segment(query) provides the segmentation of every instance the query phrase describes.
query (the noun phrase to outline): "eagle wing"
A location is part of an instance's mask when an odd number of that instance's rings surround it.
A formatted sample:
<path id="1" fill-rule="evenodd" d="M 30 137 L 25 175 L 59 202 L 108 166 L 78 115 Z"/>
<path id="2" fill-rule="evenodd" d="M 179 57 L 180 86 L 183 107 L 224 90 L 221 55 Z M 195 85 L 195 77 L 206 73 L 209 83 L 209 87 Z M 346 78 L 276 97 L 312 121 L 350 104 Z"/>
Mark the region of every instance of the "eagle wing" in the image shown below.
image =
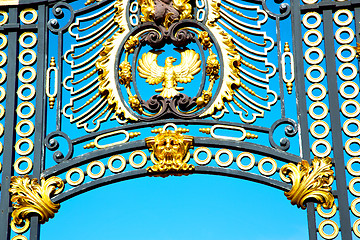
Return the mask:
<path id="1" fill-rule="evenodd" d="M 137 69 L 140 77 L 145 78 L 147 83 L 154 85 L 161 83 L 164 79 L 164 67 L 160 67 L 157 63 L 157 58 L 159 54 L 163 51 L 155 51 L 157 52 L 152 52 L 144 53 L 138 63 L 139 63 Z"/>
<path id="2" fill-rule="evenodd" d="M 181 53 L 181 63 L 173 68 L 176 74 L 176 78 L 177 82 L 184 83 L 189 83 L 194 78 L 193 76 L 200 72 L 201 68 L 200 69 L 201 64 L 200 55 L 193 50 L 186 50 L 182 52 Z"/>

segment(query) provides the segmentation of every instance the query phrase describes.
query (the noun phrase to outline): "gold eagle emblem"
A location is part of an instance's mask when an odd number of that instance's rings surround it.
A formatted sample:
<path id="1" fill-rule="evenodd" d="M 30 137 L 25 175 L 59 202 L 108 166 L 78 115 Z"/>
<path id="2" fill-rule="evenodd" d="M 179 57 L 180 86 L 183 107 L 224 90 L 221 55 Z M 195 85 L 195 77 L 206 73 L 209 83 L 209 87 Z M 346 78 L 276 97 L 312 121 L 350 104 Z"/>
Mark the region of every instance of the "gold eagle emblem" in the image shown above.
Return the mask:
<path id="1" fill-rule="evenodd" d="M 177 59 L 173 57 L 167 57 L 165 60 L 165 66 L 163 67 L 159 66 L 157 62 L 157 58 L 163 51 L 156 51 L 152 52 L 144 53 L 138 63 L 139 63 L 138 67 L 137 67 L 140 77 L 145 78 L 147 83 L 154 85 L 158 84 L 162 82 L 162 88 L 155 91 L 157 92 L 161 92 L 160 95 L 165 98 L 171 98 L 178 94 L 179 94 L 179 90 L 183 90 L 183 87 L 177 87 L 177 83 L 187 83 L 191 82 L 196 74 L 200 72 L 201 68 L 201 62 L 199 54 L 192 50 L 186 50 L 181 52 L 181 62 L 178 66 L 173 66 L 173 64 Z"/>

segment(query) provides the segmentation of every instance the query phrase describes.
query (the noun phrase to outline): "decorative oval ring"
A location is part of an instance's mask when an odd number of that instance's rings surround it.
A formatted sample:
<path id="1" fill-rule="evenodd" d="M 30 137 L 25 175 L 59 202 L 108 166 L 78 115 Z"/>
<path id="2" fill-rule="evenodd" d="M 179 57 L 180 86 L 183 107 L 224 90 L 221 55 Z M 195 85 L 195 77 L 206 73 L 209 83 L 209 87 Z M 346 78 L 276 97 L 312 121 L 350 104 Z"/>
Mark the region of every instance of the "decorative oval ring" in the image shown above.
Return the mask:
<path id="1" fill-rule="evenodd" d="M 0 86 L 0 102 L 1 102 L 5 99 L 6 93 L 6 92 L 4 88 Z"/>
<path id="2" fill-rule="evenodd" d="M 5 112 L 5 108 L 1 105 L 0 106 L 0 118 L 1 120 L 4 116 Z"/>
<path id="3" fill-rule="evenodd" d="M 210 149 L 205 147 L 200 147 L 196 149 L 193 154 L 193 158 L 197 164 L 202 165 L 206 165 L 210 162 L 212 158 L 212 154 Z M 204 160 L 200 160 L 198 156 L 201 152 L 205 152 L 207 155 L 205 159 Z"/>
<path id="4" fill-rule="evenodd" d="M 321 32 L 315 29 L 311 29 L 311 30 L 306 31 L 303 38 L 306 45 L 312 47 L 317 47 L 321 42 L 323 37 Z M 310 41 L 309 37 L 312 35 L 315 35 L 317 37 L 316 41 Z"/>
<path id="5" fill-rule="evenodd" d="M 130 6 L 130 7 L 129 11 L 134 14 L 136 14 L 138 12 L 139 8 L 138 2 L 132 2 Z"/>
<path id="6" fill-rule="evenodd" d="M 334 203 L 333 205 L 330 212 L 328 213 L 326 213 L 322 210 L 321 205 L 322 204 L 318 204 L 316 209 L 319 215 L 324 218 L 331 218 L 336 214 L 337 210 L 337 207 Z"/>
<path id="7" fill-rule="evenodd" d="M 73 186 L 77 186 L 83 183 L 85 176 L 83 171 L 79 168 L 73 168 L 69 170 L 66 175 L 66 180 L 69 185 Z M 77 173 L 80 175 L 79 176 L 78 180 L 74 181 L 71 178 L 72 174 Z"/>
<path id="8" fill-rule="evenodd" d="M 93 179 L 97 179 L 103 177 L 105 173 L 105 167 L 103 163 L 99 161 L 93 161 L 87 166 L 87 170 L 86 171 L 88 176 Z M 100 169 L 99 173 L 94 174 L 92 171 L 92 169 L 95 165 L 96 166 L 100 167 Z"/>
<path id="9" fill-rule="evenodd" d="M 5 82 L 7 75 L 4 69 L 0 69 L 0 76 L 1 74 L 0 80 L 0 84 L 3 84 Z"/>
<path id="10" fill-rule="evenodd" d="M 108 161 L 108 169 L 113 173 L 119 173 L 123 171 L 125 169 L 126 165 L 126 160 L 123 156 L 119 155 L 115 155 L 111 157 L 110 157 Z M 113 162 L 117 160 L 120 160 L 121 162 L 121 166 L 117 168 L 116 169 L 113 165 Z"/>
<path id="11" fill-rule="evenodd" d="M 8 43 L 7 38 L 5 35 L 0 33 L 0 39 L 2 39 L 2 43 L 0 45 L 0 50 L 1 50 L 6 47 L 7 43 Z"/>
<path id="12" fill-rule="evenodd" d="M 26 66 L 34 64 L 37 58 L 35 51 L 31 49 L 25 49 L 21 51 L 19 55 L 19 60 L 22 65 Z M 27 61 L 25 61 L 24 57 L 26 54 L 30 54 L 31 55 L 31 59 Z"/>
<path id="13" fill-rule="evenodd" d="M 356 198 L 358 199 L 354 199 L 351 204 L 351 211 L 356 217 L 360 217 L 360 211 L 357 210 L 356 207 L 357 204 L 360 203 L 360 198 Z"/>
<path id="14" fill-rule="evenodd" d="M 21 21 L 25 24 L 30 24 L 35 23 L 38 17 L 38 15 L 35 9 L 29 8 L 25 8 L 27 9 L 22 10 L 20 13 L 19 17 Z M 27 13 L 31 13 L 32 14 L 32 18 L 28 20 L 25 17 L 25 16 Z"/>
<path id="15" fill-rule="evenodd" d="M 302 21 L 304 26 L 309 29 L 313 29 L 319 27 L 321 23 L 321 17 L 318 13 L 314 12 L 310 12 L 306 13 L 303 17 Z M 308 20 L 310 17 L 314 17 L 316 19 L 315 23 L 311 24 L 308 21 Z"/>
<path id="16" fill-rule="evenodd" d="M 322 221 L 319 225 L 318 230 L 320 235 L 325 239 L 333 239 L 338 235 L 339 231 L 339 229 L 336 223 L 332 220 L 327 219 L 327 220 Z M 330 225 L 334 228 L 333 233 L 329 234 L 325 233 L 324 228 L 326 225 Z"/>
<path id="17" fill-rule="evenodd" d="M 0 155 L 3 151 L 3 146 L 1 142 L 0 143 Z"/>
<path id="18" fill-rule="evenodd" d="M 37 38 L 35 34 L 32 32 L 25 32 L 20 35 L 19 40 L 20 45 L 24 48 L 30 48 L 34 47 L 37 42 Z M 32 39 L 30 43 L 25 43 L 25 41 L 24 41 L 26 37 L 30 37 Z"/>
<path id="19" fill-rule="evenodd" d="M 325 75 L 325 71 L 321 66 L 317 65 L 313 65 L 309 67 L 306 72 L 306 76 L 309 81 L 313 83 L 317 83 L 322 81 L 324 79 Z M 320 76 L 316 78 L 312 77 L 311 74 L 312 71 L 318 71 L 320 72 Z"/>
<path id="20" fill-rule="evenodd" d="M 16 110 L 18 116 L 23 119 L 27 119 L 31 118 L 34 114 L 35 113 L 35 109 L 34 105 L 30 102 L 23 102 L 19 104 Z M 22 113 L 23 108 L 26 108 L 24 107 L 29 107 L 30 109 L 29 113 L 25 114 Z"/>
<path id="21" fill-rule="evenodd" d="M 301 0 L 304 2 L 302 3 L 309 4 L 313 4 L 317 2 L 319 0 Z"/>
<path id="22" fill-rule="evenodd" d="M 327 137 L 329 133 L 330 129 L 329 125 L 324 121 L 320 120 L 316 120 L 318 121 L 313 122 L 310 127 L 310 131 L 311 135 L 318 139 L 321 139 Z M 321 133 L 320 134 L 315 131 L 315 128 L 318 126 L 322 126 L 324 129 L 325 130 Z"/>
<path id="23" fill-rule="evenodd" d="M 12 230 L 16 233 L 19 234 L 21 234 L 27 231 L 30 225 L 30 220 L 26 219 L 24 221 L 24 226 L 20 228 L 19 228 L 16 226 L 14 221 L 11 221 L 10 225 Z"/>
<path id="24" fill-rule="evenodd" d="M 247 152 L 243 152 L 239 154 L 236 159 L 237 166 L 242 170 L 245 171 L 251 170 L 255 165 L 255 158 L 252 153 Z M 250 159 L 250 163 L 247 165 L 243 165 L 241 162 L 241 161 L 244 157 L 248 157 Z"/>
<path id="25" fill-rule="evenodd" d="M 196 7 L 200 9 L 205 8 L 205 4 L 204 0 L 199 0 L 201 1 L 198 0 L 194 2 L 196 2 Z M 199 4 L 200 1 L 201 4 Z"/>
<path id="26" fill-rule="evenodd" d="M 274 175 L 277 169 L 277 164 L 275 160 L 269 157 L 265 157 L 260 160 L 258 164 L 258 169 L 261 174 L 265 176 L 270 176 Z M 263 169 L 263 164 L 267 163 L 267 162 L 273 165 L 272 166 L 271 170 L 267 171 Z"/>
<path id="27" fill-rule="evenodd" d="M 17 91 L 18 97 L 23 101 L 29 101 L 33 99 L 35 97 L 36 91 L 34 86 L 30 84 L 24 84 L 20 86 Z M 30 94 L 26 96 L 23 93 L 23 92 L 25 89 L 29 89 L 30 90 Z"/>
<path id="28" fill-rule="evenodd" d="M 358 158 L 354 157 L 356 158 L 351 158 L 348 162 L 346 166 L 347 170 L 349 173 L 350 174 L 353 176 L 360 176 L 360 170 L 358 171 L 353 170 L 352 165 L 353 163 L 357 163 L 360 164 L 360 158 Z"/>
<path id="29" fill-rule="evenodd" d="M 353 225 L 353 231 L 356 236 L 360 238 L 360 232 L 358 228 L 360 224 L 360 219 L 359 219 L 355 221 Z"/>
<path id="30" fill-rule="evenodd" d="M 0 52 L 1 59 L 0 63 L 0 67 L 2 67 L 6 64 L 7 60 L 7 56 L 5 52 L 1 51 Z"/>
<path id="31" fill-rule="evenodd" d="M 15 147 L 15 151 L 21 156 L 25 156 L 31 154 L 32 150 L 33 152 L 34 145 L 32 141 L 28 138 L 23 138 L 19 139 L 16 143 L 14 147 Z M 20 146 L 25 143 L 26 143 L 28 144 L 28 148 L 26 150 L 22 150 L 21 151 Z"/>
<path id="32" fill-rule="evenodd" d="M 342 83 L 339 89 L 339 91 L 342 97 L 346 99 L 351 99 L 356 98 L 359 93 L 359 87 L 355 82 L 351 81 L 347 81 Z M 345 88 L 348 87 L 352 87 L 354 91 L 353 92 L 349 94 L 345 92 Z"/>
<path id="33" fill-rule="evenodd" d="M 308 88 L 307 93 L 308 97 L 313 101 L 319 101 L 323 100 L 326 96 L 327 92 L 326 88 L 323 85 L 316 83 L 314 84 L 313 84 Z M 313 93 L 314 88 L 315 89 L 317 89 L 321 90 L 321 94 L 319 96 L 315 96 Z"/>
<path id="34" fill-rule="evenodd" d="M 139 20 L 137 15 L 131 15 L 130 18 L 130 22 L 132 26 L 137 26 L 139 24 Z"/>
<path id="35" fill-rule="evenodd" d="M 355 190 L 354 186 L 356 183 L 360 183 L 360 178 L 356 177 L 357 178 L 353 178 L 349 183 L 349 190 L 354 196 L 359 197 L 360 197 L 360 192 Z"/>
<path id="36" fill-rule="evenodd" d="M 36 72 L 34 68 L 27 66 L 28 67 L 24 67 L 19 70 L 18 75 L 19 80 L 23 83 L 31 83 L 35 80 L 36 76 Z M 28 71 L 32 74 L 31 75 L 28 79 L 24 78 L 24 74 L 27 70 Z"/>
<path id="37" fill-rule="evenodd" d="M 222 167 L 226 167 L 230 166 L 233 162 L 234 158 L 233 160 L 233 155 L 231 151 L 227 149 L 220 149 L 220 151 L 219 149 L 215 155 L 215 160 L 218 165 Z M 227 154 L 228 156 L 228 160 L 224 162 L 223 163 L 220 159 L 220 156 L 223 154 Z"/>
<path id="38" fill-rule="evenodd" d="M 32 170 L 33 166 L 33 164 L 30 158 L 26 157 L 21 157 L 17 159 L 14 164 L 14 168 L 17 173 L 21 175 L 28 174 Z M 19 167 L 21 163 L 22 163 L 25 162 L 27 163 L 27 168 L 23 170 L 22 171 Z"/>
<path id="39" fill-rule="evenodd" d="M 327 116 L 328 112 L 328 108 L 325 103 L 321 102 L 315 102 L 311 104 L 309 108 L 309 113 L 312 118 L 317 120 L 321 120 L 325 118 Z M 323 112 L 320 114 L 319 115 L 315 114 L 314 109 L 317 107 L 319 107 L 323 109 Z"/>
<path id="40" fill-rule="evenodd" d="M 28 240 L 25 236 L 21 235 L 17 235 L 15 236 L 10 240 Z"/>
<path id="41" fill-rule="evenodd" d="M 343 125 L 343 130 L 346 135 L 350 137 L 356 137 L 360 135 L 360 121 L 358 119 L 352 118 L 347 120 L 346 120 Z M 350 124 L 355 124 L 357 126 L 357 130 L 353 132 L 348 129 L 348 128 Z"/>
<path id="42" fill-rule="evenodd" d="M 4 127 L 0 122 L 0 137 L 3 136 L 4 131 Z M 1 169 L 0 171 L 1 173 Z"/>
<path id="43" fill-rule="evenodd" d="M 3 20 L 0 21 L 0 26 L 6 24 L 8 20 L 8 13 L 4 11 L 0 11 L 0 16 L 1 14 L 3 16 Z"/>
<path id="44" fill-rule="evenodd" d="M 199 9 L 197 12 L 197 21 L 201 21 L 200 22 L 204 21 L 205 17 L 205 13 L 206 14 L 204 9 Z"/>
<path id="45" fill-rule="evenodd" d="M 34 127 L 33 123 L 29 120 L 21 120 L 16 126 L 16 133 L 21 137 L 27 137 L 31 136 L 34 131 Z M 23 132 L 21 129 L 23 125 L 27 125 L 29 126 L 29 130 L 27 132 Z"/>
<path id="46" fill-rule="evenodd" d="M 222 125 L 216 124 L 211 127 L 210 133 L 213 138 L 226 139 L 230 140 L 234 140 L 241 141 L 245 139 L 246 135 L 246 131 L 244 128 L 235 126 Z M 214 133 L 217 128 L 220 129 L 226 129 L 235 130 L 240 132 L 243 134 L 239 137 L 237 137 L 221 136 L 217 135 Z"/>
<path id="47" fill-rule="evenodd" d="M 341 106 L 341 111 L 343 114 L 345 116 L 349 118 L 353 118 L 358 116 L 360 113 L 360 106 L 358 102 L 354 100 L 345 100 Z M 355 107 L 355 111 L 351 113 L 346 110 L 346 109 L 348 105 L 353 105 Z"/>
<path id="48" fill-rule="evenodd" d="M 354 39 L 354 35 L 355 37 L 353 30 L 351 28 L 347 27 L 342 27 L 340 28 L 336 31 L 335 36 L 336 41 L 340 44 L 350 44 Z M 350 36 L 346 39 L 341 38 L 340 34 L 344 32 L 347 32 L 349 35 Z"/>
<path id="49" fill-rule="evenodd" d="M 348 45 L 343 45 L 339 47 L 336 53 L 337 58 L 342 62 L 351 62 L 356 56 L 356 50 L 352 47 Z M 350 51 L 350 55 L 349 57 L 345 57 L 342 55 L 343 51 L 344 51 L 346 50 Z"/>
<path id="50" fill-rule="evenodd" d="M 358 138 L 351 138 L 347 140 L 345 144 L 345 150 L 350 156 L 355 157 L 360 156 L 360 139 Z M 355 151 L 353 151 L 350 149 L 350 145 L 352 144 L 357 144 L 359 146 L 359 150 Z"/>
<path id="51" fill-rule="evenodd" d="M 324 55 L 323 51 L 319 48 L 315 47 L 310 47 L 312 48 L 307 49 L 305 53 L 304 57 L 307 63 L 311 64 L 312 65 L 316 65 L 322 62 Z M 318 58 L 316 59 L 311 59 L 310 56 L 311 53 L 314 53 L 315 51 L 318 55 Z"/>
<path id="52" fill-rule="evenodd" d="M 132 152 L 129 157 L 129 161 L 130 165 L 134 168 L 139 169 L 145 166 L 147 162 L 147 157 L 145 153 L 142 151 L 139 150 Z M 138 155 L 142 156 L 143 159 L 142 160 L 139 164 L 136 164 L 134 161 L 135 156 L 136 156 Z"/>
<path id="53" fill-rule="evenodd" d="M 356 76 L 358 71 L 355 65 L 351 63 L 343 63 L 343 64 L 339 66 L 338 70 L 338 74 L 341 79 L 345 81 L 349 81 L 354 79 Z M 343 72 L 343 70 L 346 68 L 350 68 L 352 71 L 353 72 L 349 75 L 345 75 Z"/>
<path id="54" fill-rule="evenodd" d="M 329 142 L 323 139 L 318 139 L 320 140 L 316 140 L 312 145 L 311 150 L 315 156 L 320 157 L 324 157 L 328 156 L 331 152 L 331 146 Z M 317 147 L 319 145 L 323 145 L 327 148 L 326 149 L 323 153 L 318 152 Z"/>
<path id="55" fill-rule="evenodd" d="M 334 22 L 339 26 L 347 26 L 351 23 L 353 19 L 353 15 L 350 10 L 346 9 L 341 9 L 337 11 L 336 11 L 334 15 Z M 339 17 L 342 13 L 343 14 L 347 15 L 348 18 L 344 21 L 341 21 L 339 18 Z"/>

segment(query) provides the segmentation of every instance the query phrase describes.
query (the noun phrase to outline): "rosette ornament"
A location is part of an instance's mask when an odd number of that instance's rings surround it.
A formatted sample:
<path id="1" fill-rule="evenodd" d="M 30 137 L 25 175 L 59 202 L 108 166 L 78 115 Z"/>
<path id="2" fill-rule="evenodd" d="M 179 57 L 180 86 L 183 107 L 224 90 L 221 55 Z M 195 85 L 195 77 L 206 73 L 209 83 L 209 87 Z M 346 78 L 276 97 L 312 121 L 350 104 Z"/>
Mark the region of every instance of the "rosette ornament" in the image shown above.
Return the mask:
<path id="1" fill-rule="evenodd" d="M 64 182 L 59 178 L 53 176 L 46 180 L 41 178 L 40 184 L 36 178 L 30 179 L 27 175 L 23 177 L 13 176 L 11 179 L 11 187 L 8 191 L 12 194 L 11 199 L 13 203 L 13 208 L 11 226 L 14 231 L 18 233 L 23 233 L 28 229 L 30 222 L 29 217 L 34 214 L 39 216 L 39 222 L 42 224 L 46 222 L 53 217 L 60 207 L 60 204 L 56 204 L 51 201 L 51 197 L 62 192 L 64 188 Z M 20 228 L 17 226 L 23 226 Z"/>
<path id="2" fill-rule="evenodd" d="M 285 192 L 285 196 L 291 201 L 291 204 L 296 205 L 300 208 L 305 209 L 306 207 L 306 203 L 314 200 L 320 204 L 326 209 L 332 208 L 334 201 L 334 197 L 331 192 L 331 185 L 334 179 L 334 173 L 331 169 L 332 166 L 330 157 L 321 158 L 315 157 L 312 162 L 313 166 L 310 166 L 307 161 L 303 160 L 296 165 L 292 163 L 284 165 L 280 170 L 280 176 L 283 181 L 292 183 L 292 188 L 289 192 Z"/>

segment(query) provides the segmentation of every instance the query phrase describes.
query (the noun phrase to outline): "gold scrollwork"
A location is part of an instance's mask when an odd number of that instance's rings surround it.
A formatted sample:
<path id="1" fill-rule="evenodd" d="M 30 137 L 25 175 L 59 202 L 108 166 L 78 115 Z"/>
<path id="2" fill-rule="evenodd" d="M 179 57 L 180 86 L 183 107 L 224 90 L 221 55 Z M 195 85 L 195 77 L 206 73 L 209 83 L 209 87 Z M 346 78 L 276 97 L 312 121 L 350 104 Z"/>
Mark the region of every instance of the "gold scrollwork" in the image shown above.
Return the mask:
<path id="1" fill-rule="evenodd" d="M 39 222 L 42 224 L 46 222 L 53 217 L 60 207 L 60 204 L 56 204 L 51 201 L 51 197 L 56 195 L 62 192 L 64 188 L 64 182 L 59 178 L 53 176 L 46 180 L 42 177 L 39 183 L 37 178 L 31 179 L 27 176 L 22 177 L 14 176 L 11 179 L 11 186 L 9 190 L 11 194 L 11 200 L 13 203 L 13 208 L 11 225 L 12 229 L 18 233 L 21 233 L 26 231 L 29 226 L 29 215 L 34 214 L 40 215 Z M 16 226 L 20 226 L 24 223 L 27 228 L 21 228 L 20 232 Z"/>
<path id="2" fill-rule="evenodd" d="M 151 173 L 157 173 L 176 172 L 176 176 L 180 171 L 185 171 L 187 172 L 192 171 L 196 168 L 191 164 L 186 164 L 190 158 L 190 154 L 189 149 L 193 147 L 193 137 L 184 135 L 180 133 L 175 125 L 175 130 L 167 130 L 168 123 L 159 134 L 154 137 L 148 137 L 144 139 L 148 147 L 151 152 L 151 159 L 155 165 L 147 168 L 147 171 Z"/>
<path id="3" fill-rule="evenodd" d="M 328 209 L 332 208 L 334 201 L 334 197 L 331 192 L 331 185 L 334 179 L 334 173 L 331 169 L 332 166 L 330 157 L 321 158 L 315 157 L 312 162 L 313 166 L 310 166 L 307 161 L 303 160 L 296 165 L 292 163 L 286 164 L 280 170 L 280 175 L 282 180 L 286 179 L 292 182 L 293 185 L 291 190 L 289 192 L 285 192 L 285 196 L 290 200 L 291 200 L 291 204 L 296 205 L 300 208 L 305 209 L 306 207 L 306 202 L 311 200 L 315 200 L 323 206 L 323 208 Z"/>

